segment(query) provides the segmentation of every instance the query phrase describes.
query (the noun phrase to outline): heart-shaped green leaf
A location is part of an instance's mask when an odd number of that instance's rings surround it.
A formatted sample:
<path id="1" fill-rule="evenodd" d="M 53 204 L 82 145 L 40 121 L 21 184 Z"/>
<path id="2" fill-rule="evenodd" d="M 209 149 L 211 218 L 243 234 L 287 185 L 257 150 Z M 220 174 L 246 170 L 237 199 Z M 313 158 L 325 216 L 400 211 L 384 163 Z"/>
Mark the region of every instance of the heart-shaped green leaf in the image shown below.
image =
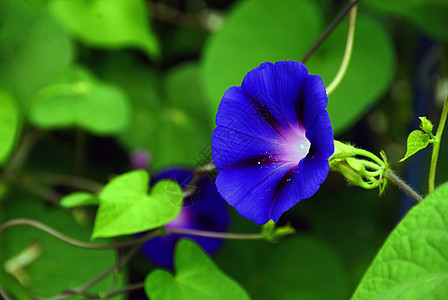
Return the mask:
<path id="1" fill-rule="evenodd" d="M 75 192 L 65 196 L 61 199 L 60 204 L 63 207 L 70 208 L 82 206 L 97 205 L 99 204 L 99 200 L 97 196 L 97 195 L 91 193 L 85 192 Z"/>
<path id="2" fill-rule="evenodd" d="M 142 170 L 137 170 L 120 175 L 111 180 L 104 188 L 99 196 L 100 204 L 95 220 L 92 238 L 103 237 L 110 237 L 136 233 L 156 228 L 165 225 L 176 217 L 181 210 L 183 198 L 181 188 L 174 182 L 167 180 L 160 181 L 155 184 L 148 195 L 149 176 L 147 172 Z"/>
<path id="3" fill-rule="evenodd" d="M 426 133 L 420 130 L 413 130 L 409 135 L 407 141 L 407 151 L 405 155 L 400 161 L 401 162 L 405 160 L 419 151 L 427 147 L 429 143 L 430 139 L 429 135 Z"/>
<path id="4" fill-rule="evenodd" d="M 120 89 L 114 86 L 100 82 L 86 71 L 80 68 L 73 68 L 67 70 L 51 85 L 43 89 L 34 96 L 30 104 L 29 113 L 29 118 L 31 122 L 37 126 L 44 128 L 62 128 L 76 125 L 97 134 L 110 134 L 119 132 L 125 128 L 128 123 L 130 114 L 130 107 L 126 96 Z"/>
<path id="5" fill-rule="evenodd" d="M 445 299 L 448 293 L 448 182 L 437 189 L 411 210 L 392 232 L 377 255 L 358 287 L 352 299 Z"/>
<path id="6" fill-rule="evenodd" d="M 220 271 L 213 262 L 193 241 L 187 240 L 182 240 L 177 244 L 175 258 L 176 275 L 174 278 L 168 271 L 158 270 L 154 271 L 148 275 L 145 281 L 145 290 L 148 297 L 154 300 L 188 300 L 192 299 L 199 300 L 224 300 L 228 299 L 237 300 L 243 300 L 250 299 L 248 295 L 240 285 Z"/>
<path id="7" fill-rule="evenodd" d="M 19 116 L 17 107 L 15 102 L 10 95 L 0 90 L 0 156 L 0 165 L 4 163 L 11 151 L 14 144 L 15 139 L 18 125 L 19 121 Z"/>
<path id="8" fill-rule="evenodd" d="M 151 29 L 150 23 L 148 21 L 148 9 L 144 0 L 92 0 L 88 1 L 80 0 L 52 0 L 49 5 L 50 9 L 66 28 L 85 43 L 89 45 L 113 48 L 132 46 L 140 47 L 150 55 L 155 56 L 159 55 L 159 50 L 157 40 Z"/>

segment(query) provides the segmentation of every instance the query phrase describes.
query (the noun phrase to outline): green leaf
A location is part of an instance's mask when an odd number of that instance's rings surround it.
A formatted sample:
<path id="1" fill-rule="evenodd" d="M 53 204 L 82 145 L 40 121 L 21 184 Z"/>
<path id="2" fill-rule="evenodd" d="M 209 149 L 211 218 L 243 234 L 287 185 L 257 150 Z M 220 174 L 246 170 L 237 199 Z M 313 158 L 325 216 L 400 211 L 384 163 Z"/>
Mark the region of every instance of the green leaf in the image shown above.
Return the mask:
<path id="1" fill-rule="evenodd" d="M 236 85 L 240 85 L 247 72 L 266 61 L 294 60 L 298 62 L 324 30 L 321 14 L 314 1 L 305 0 L 301 1 L 246 0 L 237 5 L 229 14 L 221 30 L 211 38 L 205 50 L 203 62 L 203 79 L 209 99 L 213 120 L 220 101 L 226 89 Z M 357 20 L 352 59 L 343 81 L 330 97 L 328 108 L 334 132 L 339 133 L 361 117 L 379 98 L 388 87 L 392 80 L 395 67 L 394 47 L 387 31 L 380 22 L 360 13 Z M 347 32 L 347 20 L 339 25 L 312 56 L 306 64 L 310 73 L 321 76 L 325 84 L 329 84 L 337 72 L 343 56 Z"/>
<path id="2" fill-rule="evenodd" d="M 76 125 L 99 135 L 112 134 L 122 131 L 128 125 L 130 114 L 130 107 L 126 96 L 119 88 L 102 82 L 96 79 L 85 70 L 78 67 L 67 69 L 52 85 L 43 89 L 36 94 L 31 101 L 28 114 L 31 122 L 37 126 L 48 129 L 69 127 Z"/>
<path id="3" fill-rule="evenodd" d="M 52 0 L 49 4 L 50 9 L 53 13 L 66 28 L 70 32 L 81 40 L 87 45 L 111 48 L 118 48 L 130 46 L 138 47 L 145 51 L 149 55 L 154 57 L 159 55 L 159 49 L 156 37 L 152 31 L 149 21 L 148 8 L 143 0 L 95 0 L 91 1 L 79 0 Z"/>
<path id="4" fill-rule="evenodd" d="M 446 250 L 448 246 L 448 184 L 444 184 L 428 196 L 419 204 L 412 208 L 389 236 L 372 263 L 358 287 L 352 299 L 439 299 L 444 299 L 448 293 L 448 254 Z"/>
<path id="5" fill-rule="evenodd" d="M 96 217 L 93 231 L 92 238 L 103 237 L 110 237 L 136 233 L 156 228 L 164 225 L 174 219 L 179 213 L 181 209 L 183 198 L 181 189 L 176 183 L 166 180 L 158 181 L 152 188 L 149 195 L 147 194 L 148 190 L 149 179 L 148 172 L 141 170 L 137 170 L 120 175 L 111 180 L 104 188 L 99 195 L 100 203 Z"/>
<path id="6" fill-rule="evenodd" d="M 13 98 L 8 94 L 0 90 L 0 155 L 0 166 L 4 163 L 9 156 L 14 145 L 15 140 L 18 128 L 19 120 L 19 115 L 17 107 L 15 102 Z"/>
<path id="7" fill-rule="evenodd" d="M 193 241 L 187 240 L 181 240 L 177 245 L 176 249 L 175 260 L 176 276 L 174 277 L 169 272 L 161 270 L 156 270 L 149 274 L 145 280 L 145 290 L 148 297 L 154 300 L 188 300 L 192 299 L 199 300 L 213 299 L 216 300 L 232 299 L 236 300 L 245 299 L 250 299 L 247 294 L 237 282 L 227 276 L 218 269 L 213 262 Z"/>
<path id="8" fill-rule="evenodd" d="M 0 30 L 0 86 L 14 96 L 22 108 L 35 92 L 46 85 L 56 74 L 68 66 L 72 59 L 73 53 L 72 44 L 64 30 L 42 6 L 32 4 L 28 1 L 2 0 L 0 14 L 1 25 Z"/>
<path id="9" fill-rule="evenodd" d="M 405 155 L 400 161 L 401 162 L 405 160 L 419 151 L 427 147 L 429 143 L 430 139 L 429 135 L 420 130 L 413 130 L 409 135 L 407 141 L 407 151 Z"/>
<path id="10" fill-rule="evenodd" d="M 423 117 L 419 117 L 419 118 L 421 121 L 421 123 L 420 128 L 426 133 L 431 136 L 432 134 L 433 136 L 432 130 L 433 132 L 433 125 L 424 115 Z"/>
<path id="11" fill-rule="evenodd" d="M 27 299 L 41 297 L 46 298 L 56 296 L 63 290 L 79 286 L 115 264 L 115 254 L 113 250 L 92 250 L 79 248 L 65 243 L 44 232 L 28 226 L 18 226 L 5 230 L 0 236 L 0 281 L 3 288 L 18 299 Z M 2 210 L 8 219 L 25 218 L 36 220 L 42 222 L 71 237 L 84 241 L 88 240 L 91 232 L 90 226 L 83 226 L 75 222 L 68 212 L 57 207 L 50 206 L 38 199 L 29 197 L 26 193 L 14 191 L 2 203 Z M 39 245 L 42 252 L 14 277 L 9 273 L 5 272 L 4 263 L 29 247 L 33 243 Z M 88 289 L 88 293 L 103 294 L 109 291 L 115 279 L 112 274 L 94 286 Z M 125 280 L 125 271 L 119 273 L 114 288 L 118 289 L 124 286 Z M 25 285 L 21 285 L 16 279 L 24 280 Z"/>
<path id="12" fill-rule="evenodd" d="M 75 192 L 65 196 L 61 199 L 60 204 L 63 207 L 70 208 L 82 206 L 98 205 L 99 204 L 99 200 L 97 196 L 97 195 L 91 193 L 85 192 Z"/>

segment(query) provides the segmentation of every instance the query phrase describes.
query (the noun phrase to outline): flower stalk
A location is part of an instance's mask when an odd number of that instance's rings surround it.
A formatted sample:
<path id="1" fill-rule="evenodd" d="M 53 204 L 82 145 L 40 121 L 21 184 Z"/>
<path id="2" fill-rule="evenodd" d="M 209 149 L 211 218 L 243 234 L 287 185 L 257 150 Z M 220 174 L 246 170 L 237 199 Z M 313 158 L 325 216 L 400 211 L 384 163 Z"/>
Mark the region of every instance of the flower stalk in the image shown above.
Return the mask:
<path id="1" fill-rule="evenodd" d="M 428 192 L 430 193 L 434 191 L 435 187 L 435 177 L 437 165 L 438 156 L 440 147 L 441 139 L 446 120 L 448 112 L 448 94 L 447 96 L 444 103 L 442 112 L 435 139 L 433 139 L 433 150 L 432 154 L 429 174 L 428 183 Z"/>

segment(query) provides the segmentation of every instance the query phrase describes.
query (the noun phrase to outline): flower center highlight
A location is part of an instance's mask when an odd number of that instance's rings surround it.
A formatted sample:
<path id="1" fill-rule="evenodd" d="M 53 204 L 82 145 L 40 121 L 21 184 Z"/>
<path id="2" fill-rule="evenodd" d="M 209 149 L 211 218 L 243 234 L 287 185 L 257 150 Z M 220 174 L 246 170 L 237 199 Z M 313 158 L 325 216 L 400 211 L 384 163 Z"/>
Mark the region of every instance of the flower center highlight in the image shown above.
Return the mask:
<path id="1" fill-rule="evenodd" d="M 281 154 L 281 160 L 297 164 L 308 154 L 311 145 L 310 141 L 306 137 L 305 132 L 307 131 L 303 128 L 299 127 L 297 128 L 291 129 L 283 133 L 284 141 L 284 150 Z"/>

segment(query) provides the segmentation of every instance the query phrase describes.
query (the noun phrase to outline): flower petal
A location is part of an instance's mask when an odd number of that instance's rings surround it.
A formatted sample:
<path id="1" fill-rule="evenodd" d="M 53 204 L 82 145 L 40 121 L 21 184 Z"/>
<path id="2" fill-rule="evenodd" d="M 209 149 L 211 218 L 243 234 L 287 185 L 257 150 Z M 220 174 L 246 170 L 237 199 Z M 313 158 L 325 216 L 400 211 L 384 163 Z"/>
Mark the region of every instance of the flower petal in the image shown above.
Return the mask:
<path id="1" fill-rule="evenodd" d="M 263 64 L 251 71 L 245 76 L 241 86 L 250 98 L 254 100 L 264 113 L 266 119 L 273 118 L 269 121 L 275 126 L 285 128 L 289 127 L 294 128 L 298 125 L 300 115 L 302 110 L 303 92 L 308 74 L 307 68 L 302 64 L 298 62 L 288 61 L 281 61 L 274 64 L 268 62 Z"/>
<path id="2" fill-rule="evenodd" d="M 305 89 L 303 109 L 304 109 L 304 126 L 307 131 L 306 134 L 307 139 L 311 142 L 312 147 L 310 150 L 310 154 L 317 154 L 327 159 L 334 153 L 334 137 L 330 119 L 326 107 L 328 103 L 328 99 L 322 79 L 316 75 L 308 75 L 307 85 Z"/>
<path id="3" fill-rule="evenodd" d="M 268 141 L 272 139 L 276 139 L 278 135 L 273 128 L 262 115 L 253 102 L 244 91 L 241 87 L 230 87 L 225 93 L 221 101 L 216 118 L 216 125 L 228 128 L 241 133 L 244 133 L 250 136 L 256 137 L 262 140 Z"/>
<path id="4" fill-rule="evenodd" d="M 311 128 L 307 130 L 306 135 L 311 144 L 310 150 L 308 154 L 310 156 L 315 155 L 328 160 L 328 159 L 334 152 L 334 137 L 332 128 L 328 114 L 326 110 L 322 110 L 320 115 L 317 116 Z"/>
<path id="5" fill-rule="evenodd" d="M 306 157 L 300 162 L 299 166 L 292 175 L 290 181 L 283 182 L 283 186 L 279 187 L 280 191 L 276 200 L 271 207 L 270 217 L 276 222 L 283 213 L 288 210 L 303 199 L 309 198 L 315 194 L 328 175 L 329 169 L 328 161 L 319 157 Z"/>
<path id="6" fill-rule="evenodd" d="M 216 184 L 218 191 L 229 204 L 235 207 L 238 212 L 244 217 L 253 221 L 258 224 L 263 224 L 270 220 L 270 209 L 277 187 L 284 177 L 288 175 L 296 166 L 286 163 L 272 163 L 274 164 L 251 166 L 234 169 L 220 171 L 216 180 Z"/>
<path id="7" fill-rule="evenodd" d="M 328 102 L 328 98 L 326 92 L 325 86 L 321 78 L 317 75 L 308 75 L 307 80 L 306 87 L 304 90 L 304 102 L 303 106 L 304 114 L 304 124 L 306 129 L 310 128 L 316 120 L 316 118 L 322 114 L 326 109 Z"/>
<path id="8" fill-rule="evenodd" d="M 213 161 L 218 170 L 228 169 L 250 165 L 255 165 L 275 162 L 277 153 L 281 153 L 284 146 L 274 140 L 268 141 L 243 133 L 219 125 L 214 131 L 212 137 L 212 151 Z"/>

